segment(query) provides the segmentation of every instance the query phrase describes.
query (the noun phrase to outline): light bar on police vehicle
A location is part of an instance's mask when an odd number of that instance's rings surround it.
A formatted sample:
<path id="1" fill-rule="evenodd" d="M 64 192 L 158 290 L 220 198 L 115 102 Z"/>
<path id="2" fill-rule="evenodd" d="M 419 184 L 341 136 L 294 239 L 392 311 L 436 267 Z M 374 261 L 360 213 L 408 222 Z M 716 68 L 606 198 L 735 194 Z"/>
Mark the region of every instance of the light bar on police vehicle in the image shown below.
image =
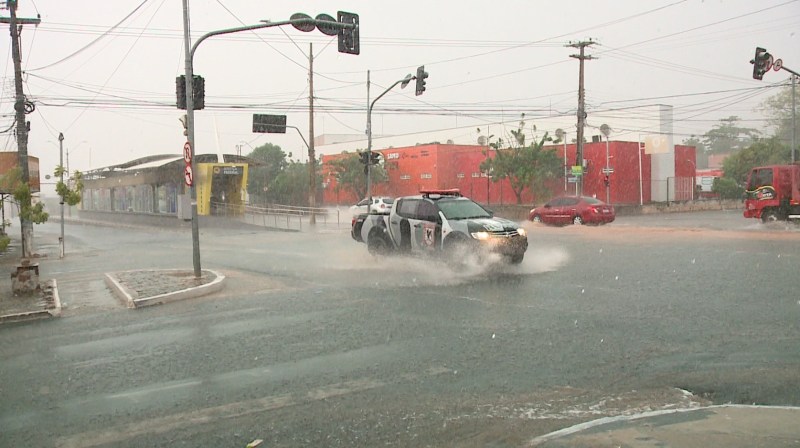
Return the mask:
<path id="1" fill-rule="evenodd" d="M 420 190 L 420 194 L 424 197 L 429 197 L 430 195 L 449 196 L 461 197 L 460 190 L 456 188 L 457 189 L 428 189 Z"/>

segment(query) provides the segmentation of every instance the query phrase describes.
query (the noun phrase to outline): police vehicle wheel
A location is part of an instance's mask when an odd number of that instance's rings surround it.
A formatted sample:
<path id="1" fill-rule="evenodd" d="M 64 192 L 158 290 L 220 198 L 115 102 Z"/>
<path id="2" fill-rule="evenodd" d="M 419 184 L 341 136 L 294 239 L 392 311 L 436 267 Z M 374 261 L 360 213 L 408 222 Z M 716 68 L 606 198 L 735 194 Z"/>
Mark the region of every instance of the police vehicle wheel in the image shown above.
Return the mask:
<path id="1" fill-rule="evenodd" d="M 369 253 L 373 255 L 380 256 L 386 255 L 390 252 L 391 248 L 390 244 L 385 235 L 379 234 L 372 234 L 368 238 L 367 244 Z"/>
<path id="2" fill-rule="evenodd" d="M 584 224 L 583 220 L 582 219 L 579 215 L 576 215 L 573 219 L 573 224 L 576 225 L 580 225 Z"/>
<path id="3" fill-rule="evenodd" d="M 519 254 L 510 256 L 508 261 L 512 264 L 519 264 L 523 261 L 524 257 L 524 252 L 523 254 Z"/>

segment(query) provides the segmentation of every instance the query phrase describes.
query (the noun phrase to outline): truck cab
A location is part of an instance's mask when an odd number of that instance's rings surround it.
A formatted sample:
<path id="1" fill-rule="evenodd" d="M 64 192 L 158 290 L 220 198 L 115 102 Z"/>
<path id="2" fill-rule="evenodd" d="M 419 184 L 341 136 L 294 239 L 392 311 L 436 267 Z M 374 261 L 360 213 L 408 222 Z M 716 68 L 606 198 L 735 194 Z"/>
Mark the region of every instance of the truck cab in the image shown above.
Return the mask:
<path id="1" fill-rule="evenodd" d="M 764 222 L 769 222 L 781 220 L 800 220 L 800 165 L 776 165 L 757 167 L 753 168 L 749 174 L 746 187 L 744 217 L 760 219 Z"/>

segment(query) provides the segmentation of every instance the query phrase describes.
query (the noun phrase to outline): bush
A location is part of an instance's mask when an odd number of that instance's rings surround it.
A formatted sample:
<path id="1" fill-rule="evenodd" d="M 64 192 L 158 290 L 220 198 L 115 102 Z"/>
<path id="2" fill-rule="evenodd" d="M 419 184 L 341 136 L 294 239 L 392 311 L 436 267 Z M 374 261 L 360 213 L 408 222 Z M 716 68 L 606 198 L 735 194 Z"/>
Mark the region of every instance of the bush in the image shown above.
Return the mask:
<path id="1" fill-rule="evenodd" d="M 5 252 L 10 242 L 10 238 L 6 235 L 0 235 L 0 252 Z"/>
<path id="2" fill-rule="evenodd" d="M 723 177 L 721 178 L 715 178 L 712 187 L 712 191 L 720 196 L 721 199 L 742 199 L 744 192 L 744 188 L 738 185 L 734 179 Z"/>

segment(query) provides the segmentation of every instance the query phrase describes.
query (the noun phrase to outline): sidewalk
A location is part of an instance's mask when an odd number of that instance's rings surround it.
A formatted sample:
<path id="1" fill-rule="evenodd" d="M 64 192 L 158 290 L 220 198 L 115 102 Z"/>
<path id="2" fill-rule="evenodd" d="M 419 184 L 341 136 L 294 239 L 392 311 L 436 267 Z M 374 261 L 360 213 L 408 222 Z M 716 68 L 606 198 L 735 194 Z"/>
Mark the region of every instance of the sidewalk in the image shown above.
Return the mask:
<path id="1" fill-rule="evenodd" d="M 203 269 L 200 278 L 195 278 L 193 270 L 180 270 L 176 269 L 164 270 L 141 269 L 106 273 L 104 277 L 109 296 L 116 296 L 121 302 L 121 307 L 136 308 L 198 297 L 220 291 L 224 286 L 225 276 L 217 271 Z M 48 278 L 43 274 L 39 279 L 41 290 L 27 296 L 17 296 L 13 294 L 11 275 L 21 263 L 21 238 L 18 232 L 9 232 L 11 241 L 7 250 L 0 255 L 0 324 L 61 317 L 62 305 L 58 289 L 57 279 Z M 59 248 L 58 241 L 48 241 L 37 237 L 36 254 L 29 260 L 40 267 L 59 261 Z M 46 268 L 39 272 L 48 272 Z"/>
<path id="2" fill-rule="evenodd" d="M 721 405 L 693 409 L 658 411 L 632 416 L 610 417 L 588 422 L 535 438 L 527 446 L 542 448 L 610 448 L 625 447 L 629 448 L 662 447 L 700 448 L 723 447 L 729 448 L 782 447 L 800 447 L 800 408 L 771 406 Z"/>

